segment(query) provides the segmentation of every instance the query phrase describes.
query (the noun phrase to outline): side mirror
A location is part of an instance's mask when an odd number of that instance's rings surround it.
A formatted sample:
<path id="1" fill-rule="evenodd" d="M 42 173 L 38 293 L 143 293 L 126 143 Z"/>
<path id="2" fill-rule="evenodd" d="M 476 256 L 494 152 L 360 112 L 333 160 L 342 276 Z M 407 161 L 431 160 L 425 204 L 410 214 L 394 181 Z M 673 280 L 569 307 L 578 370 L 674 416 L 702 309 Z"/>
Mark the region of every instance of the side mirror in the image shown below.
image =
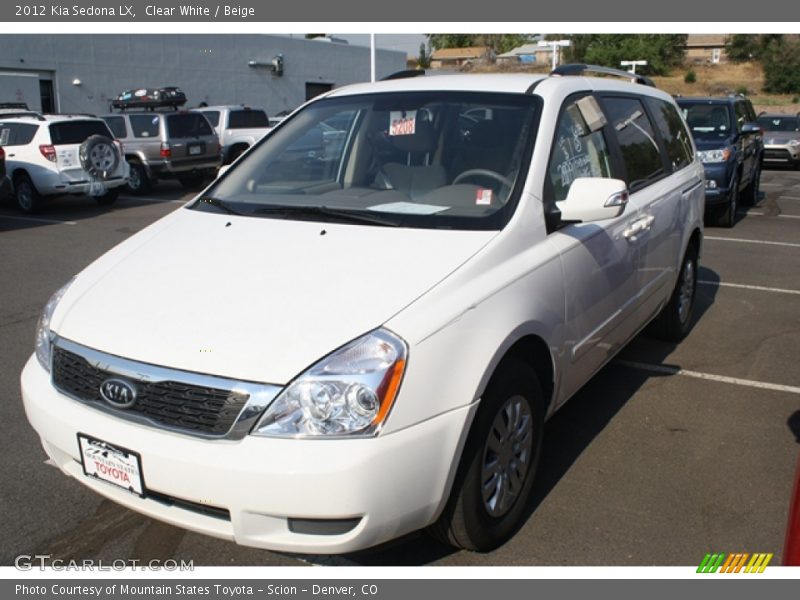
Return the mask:
<path id="1" fill-rule="evenodd" d="M 747 122 L 742 125 L 741 133 L 745 134 L 754 133 L 760 133 L 762 130 L 761 126 L 754 122 Z"/>
<path id="2" fill-rule="evenodd" d="M 593 177 L 582 177 L 574 180 L 569 189 L 566 200 L 557 203 L 563 221 L 591 222 L 614 218 L 622 214 L 628 201 L 628 189 L 624 181 L 617 179 Z"/>

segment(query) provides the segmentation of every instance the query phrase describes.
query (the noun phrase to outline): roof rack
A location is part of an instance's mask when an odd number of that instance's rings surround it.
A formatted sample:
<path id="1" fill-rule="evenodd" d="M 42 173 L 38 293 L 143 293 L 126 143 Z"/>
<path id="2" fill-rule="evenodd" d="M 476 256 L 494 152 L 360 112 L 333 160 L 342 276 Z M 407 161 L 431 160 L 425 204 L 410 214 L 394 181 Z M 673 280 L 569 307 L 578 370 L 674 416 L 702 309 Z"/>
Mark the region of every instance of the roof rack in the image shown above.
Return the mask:
<path id="1" fill-rule="evenodd" d="M 424 76 L 426 72 L 424 69 L 409 69 L 407 70 L 398 71 L 382 78 L 381 81 L 385 81 L 399 79 L 411 78 L 420 76 Z"/>
<path id="2" fill-rule="evenodd" d="M 111 102 L 111 110 L 117 109 L 121 112 L 133 110 L 153 111 L 157 109 L 166 109 L 177 110 L 187 103 L 186 95 L 176 86 L 156 88 L 141 88 L 124 91 Z"/>
<path id="3" fill-rule="evenodd" d="M 579 64 L 570 64 L 562 65 L 551 71 L 550 75 L 569 76 L 581 75 L 586 72 L 603 74 L 626 78 L 636 83 L 652 87 L 656 87 L 651 79 L 642 75 L 608 67 L 578 63 Z"/>
<path id="4" fill-rule="evenodd" d="M 0 102 L 0 109 L 17 109 L 26 111 L 30 110 L 26 102 Z"/>

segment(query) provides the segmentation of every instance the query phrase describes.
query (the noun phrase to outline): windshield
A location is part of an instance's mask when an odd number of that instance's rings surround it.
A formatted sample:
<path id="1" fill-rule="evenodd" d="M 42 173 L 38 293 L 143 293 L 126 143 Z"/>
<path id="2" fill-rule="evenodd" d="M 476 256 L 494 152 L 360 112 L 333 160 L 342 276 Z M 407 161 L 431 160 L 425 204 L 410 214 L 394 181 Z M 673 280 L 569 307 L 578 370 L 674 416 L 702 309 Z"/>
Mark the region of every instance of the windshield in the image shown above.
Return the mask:
<path id="1" fill-rule="evenodd" d="M 758 117 L 757 122 L 765 131 L 786 132 L 795 132 L 800 131 L 800 118 L 789 116 L 781 116 L 773 115 L 771 116 L 764 116 Z"/>
<path id="2" fill-rule="evenodd" d="M 683 103 L 678 102 L 684 117 L 695 139 L 704 139 L 708 140 L 728 138 L 731 134 L 731 123 L 729 110 L 727 104 L 719 103 Z"/>
<path id="3" fill-rule="evenodd" d="M 390 93 L 324 99 L 309 105 L 276 130 L 206 192 L 213 202 L 196 202 L 191 207 L 198 210 L 219 210 L 222 205 L 235 213 L 263 217 L 332 220 L 346 212 L 350 218 L 360 213 L 364 222 L 382 222 L 401 226 L 470 229 L 500 229 L 510 217 L 532 148 L 539 103 L 533 96 L 489 93 L 438 92 L 432 93 Z"/>

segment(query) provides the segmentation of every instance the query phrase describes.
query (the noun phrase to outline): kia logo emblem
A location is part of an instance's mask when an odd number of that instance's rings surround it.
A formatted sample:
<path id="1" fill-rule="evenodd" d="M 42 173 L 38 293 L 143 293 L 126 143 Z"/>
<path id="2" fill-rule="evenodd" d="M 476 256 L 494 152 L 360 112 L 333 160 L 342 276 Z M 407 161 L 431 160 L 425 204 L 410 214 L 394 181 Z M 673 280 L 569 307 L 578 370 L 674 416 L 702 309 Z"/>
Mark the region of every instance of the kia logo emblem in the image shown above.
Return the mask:
<path id="1" fill-rule="evenodd" d="M 112 378 L 104 380 L 100 387 L 100 393 L 103 399 L 110 405 L 116 408 L 126 409 L 132 407 L 136 400 L 136 390 L 132 385 L 121 379 Z"/>

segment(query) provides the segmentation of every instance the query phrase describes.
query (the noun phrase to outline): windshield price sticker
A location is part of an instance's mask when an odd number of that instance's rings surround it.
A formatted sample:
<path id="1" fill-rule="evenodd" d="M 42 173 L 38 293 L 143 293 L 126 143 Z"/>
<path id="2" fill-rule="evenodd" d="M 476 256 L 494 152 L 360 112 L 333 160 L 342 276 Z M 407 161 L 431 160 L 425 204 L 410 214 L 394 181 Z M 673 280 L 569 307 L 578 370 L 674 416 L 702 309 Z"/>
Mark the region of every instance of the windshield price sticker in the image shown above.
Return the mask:
<path id="1" fill-rule="evenodd" d="M 390 123 L 389 136 L 412 135 L 415 133 L 416 115 L 416 110 L 412 111 L 390 111 Z"/>
<path id="2" fill-rule="evenodd" d="M 479 188 L 476 193 L 476 205 L 491 205 L 492 201 L 492 190 L 490 189 Z"/>

